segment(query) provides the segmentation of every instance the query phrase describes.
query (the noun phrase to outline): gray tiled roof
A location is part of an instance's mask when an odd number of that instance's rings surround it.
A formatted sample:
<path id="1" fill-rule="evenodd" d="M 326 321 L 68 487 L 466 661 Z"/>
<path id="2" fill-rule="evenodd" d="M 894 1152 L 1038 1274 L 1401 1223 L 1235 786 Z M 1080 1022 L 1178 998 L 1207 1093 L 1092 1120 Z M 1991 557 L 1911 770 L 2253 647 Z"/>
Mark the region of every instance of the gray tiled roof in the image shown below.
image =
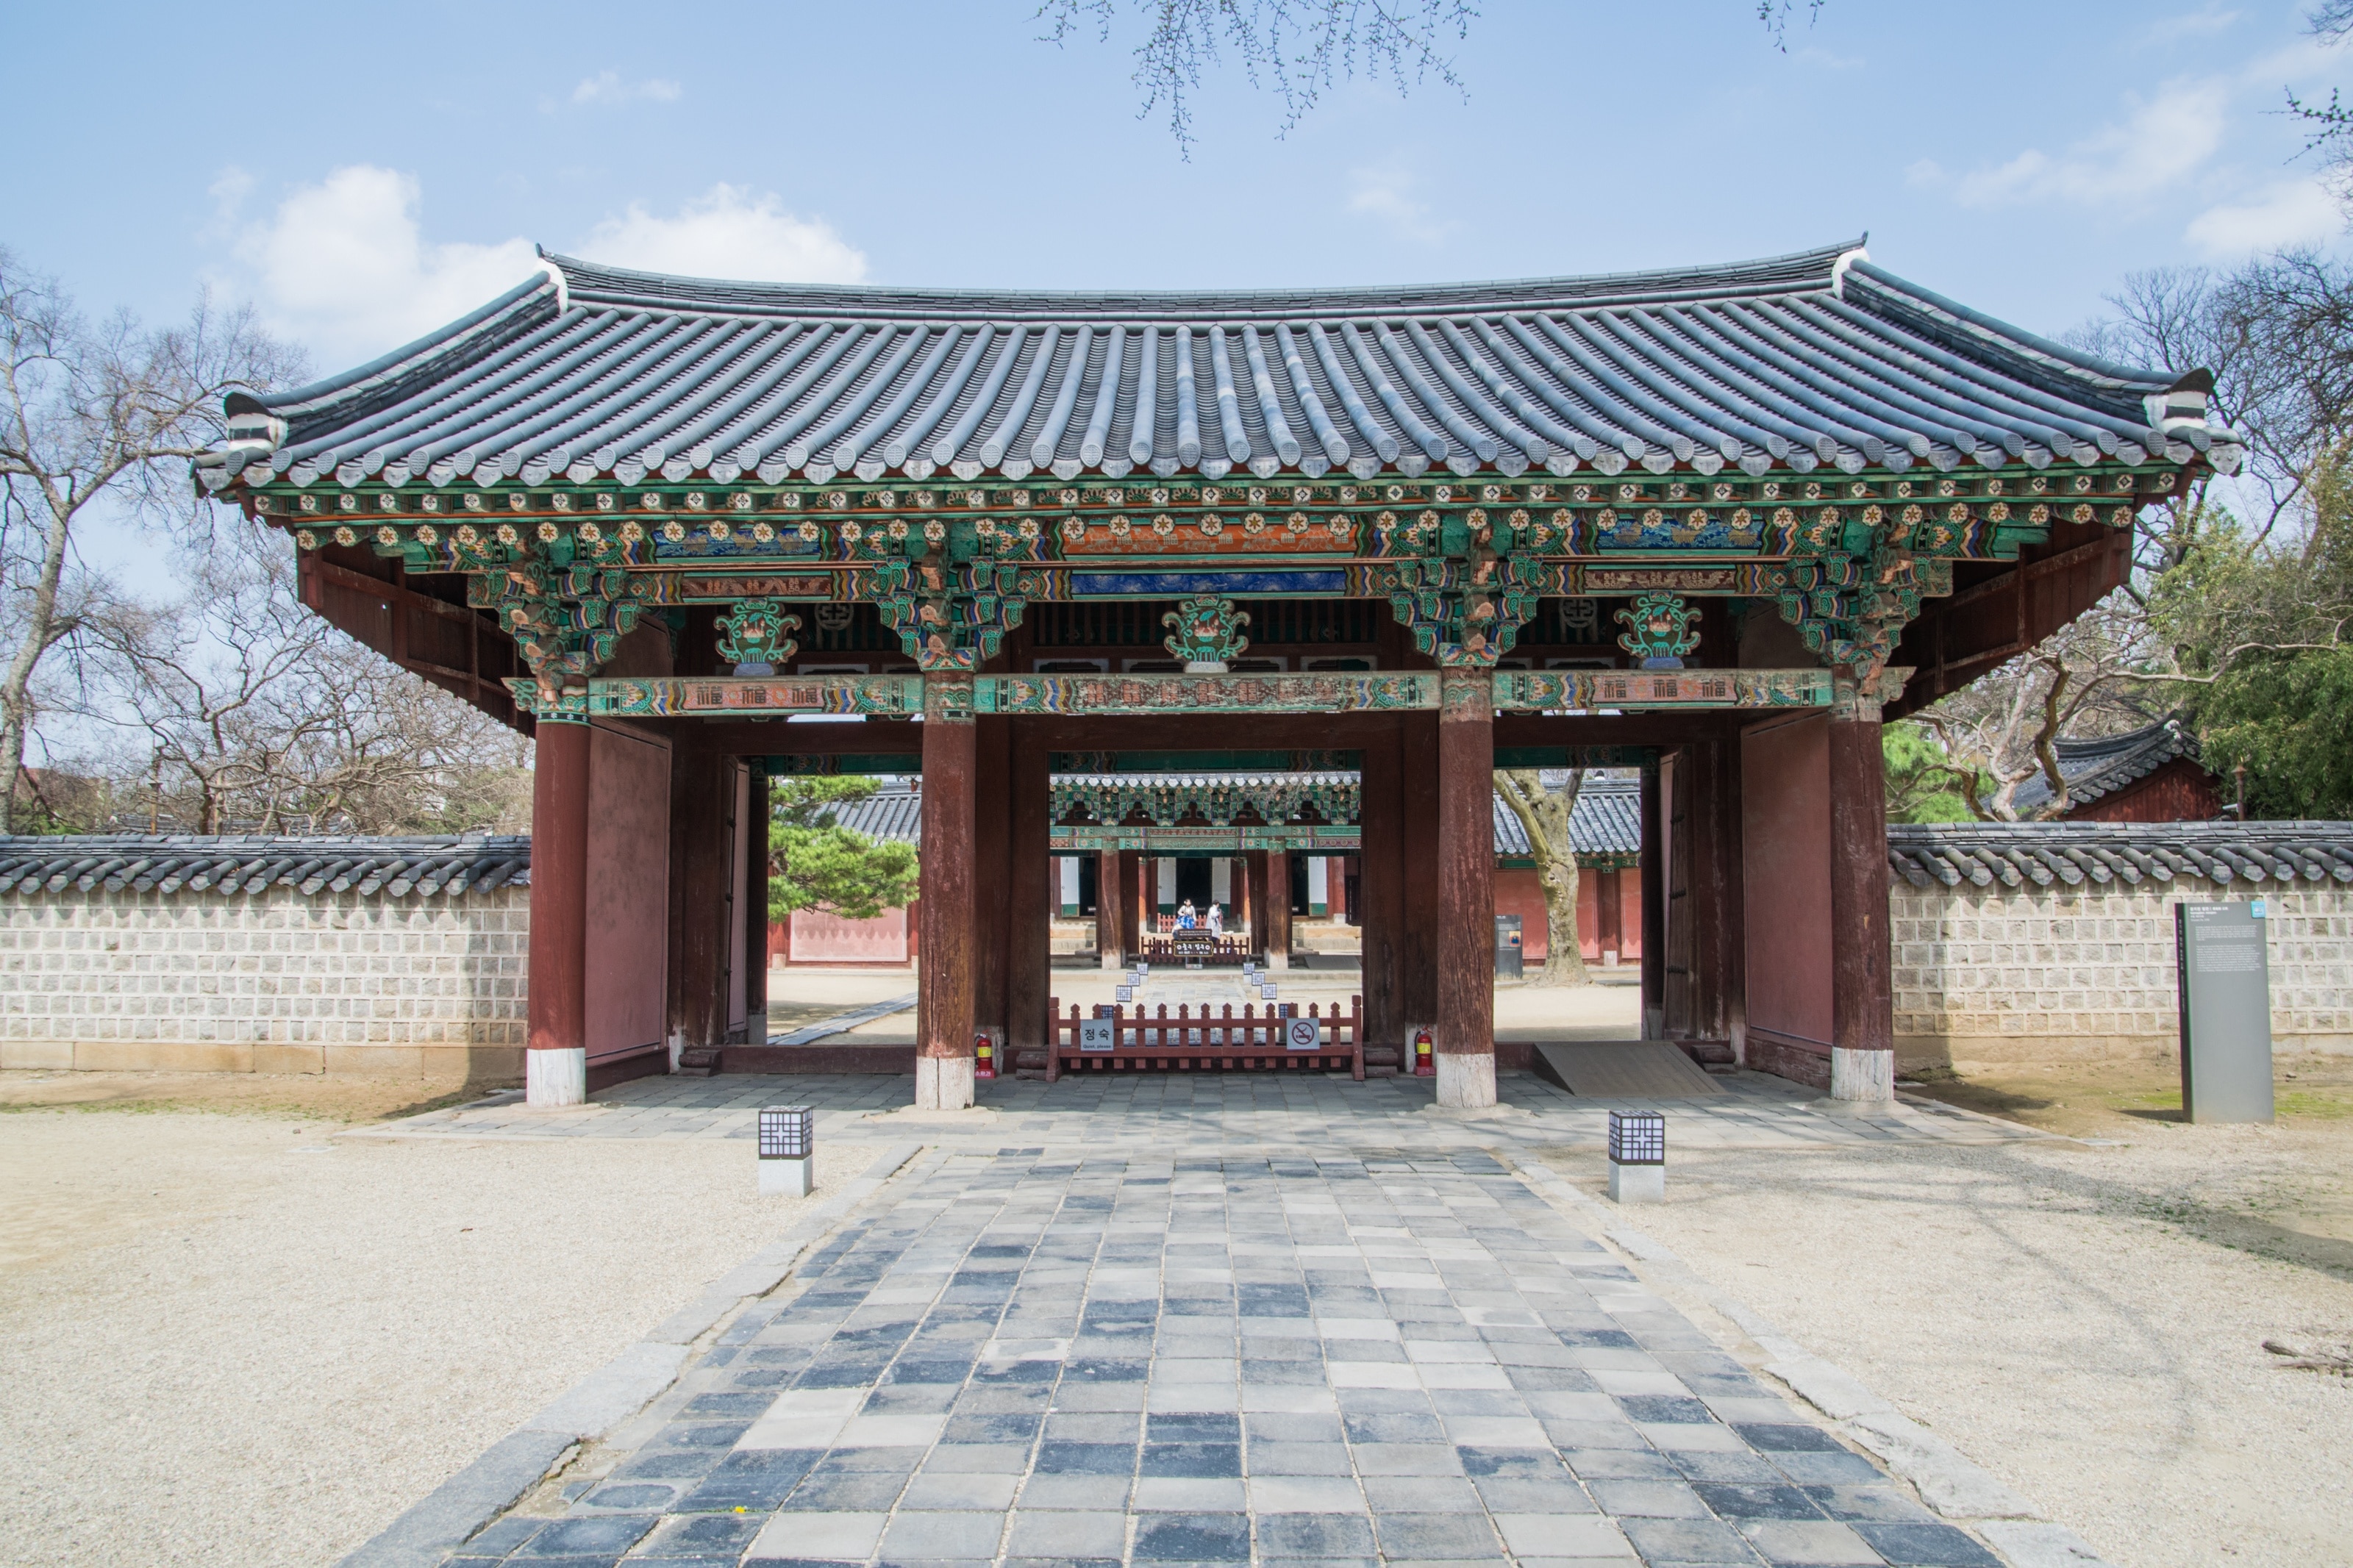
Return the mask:
<path id="1" fill-rule="evenodd" d="M 834 822 L 879 841 L 898 841 L 919 845 L 921 835 L 921 793 L 905 785 L 886 785 L 864 799 L 841 803 L 830 808 Z"/>
<path id="2" fill-rule="evenodd" d="M 2123 734 L 2089 740 L 2059 740 L 2053 746 L 2062 776 L 2067 781 L 2071 806 L 2084 805 L 2146 776 L 2166 763 L 2183 756 L 2196 761 L 2200 754 L 2197 741 L 2177 719 L 2168 719 Z M 2031 814 L 2047 803 L 2052 795 L 2047 781 L 2038 773 L 2019 786 L 2012 802 L 2020 815 Z"/>
<path id="3" fill-rule="evenodd" d="M 364 895 L 459 894 L 529 882 L 531 840 L 526 837 L 312 837 L 129 835 L 0 837 L 0 895 L 80 890 L 251 893 L 274 886 L 290 886 L 305 896 L 354 890 Z"/>
<path id="4" fill-rule="evenodd" d="M 2157 881 L 2189 876 L 2220 882 L 2353 882 L 2353 821 L 2286 821 L 2128 824 L 2066 822 L 1980 824 L 1891 825 L 1887 832 L 1891 869 L 1916 886 L 2000 883 L 2006 886 Z"/>
<path id="5" fill-rule="evenodd" d="M 1769 468 L 2097 458 L 2238 461 L 2235 442 L 2203 419 L 2205 376 L 2117 367 L 1989 319 L 1883 272 L 1850 244 L 1744 264 L 1647 273 L 1421 288 L 1216 293 L 989 293 L 731 283 L 636 273 L 546 256 L 543 272 L 449 327 L 350 373 L 282 394 L 229 399 L 241 443 L 206 460 L 207 483 L 225 484 L 251 459 L 295 480 L 457 482 L 761 479 L 1053 473 L 1377 472 L 1571 470 Z"/>
<path id="6" fill-rule="evenodd" d="M 1588 777 L 1581 788 L 1569 822 L 1572 843 L 1580 857 L 1620 857 L 1639 855 L 1641 845 L 1639 778 Z M 1523 858 L 1531 853 L 1525 832 L 1519 819 L 1497 794 L 1493 800 L 1496 855 Z"/>

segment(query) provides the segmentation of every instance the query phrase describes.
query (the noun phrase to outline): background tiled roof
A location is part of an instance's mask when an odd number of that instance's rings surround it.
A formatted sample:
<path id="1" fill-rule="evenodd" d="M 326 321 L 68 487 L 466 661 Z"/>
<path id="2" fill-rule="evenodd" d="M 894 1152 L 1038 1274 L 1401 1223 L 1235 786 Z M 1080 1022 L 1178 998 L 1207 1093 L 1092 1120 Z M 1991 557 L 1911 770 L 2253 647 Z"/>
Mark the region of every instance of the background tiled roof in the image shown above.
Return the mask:
<path id="1" fill-rule="evenodd" d="M 2071 822 L 1989 824 L 1890 825 L 1888 834 L 1890 868 L 1915 886 L 2001 883 L 2006 886 L 2158 881 L 2187 876 L 2219 882 L 2353 882 L 2353 821 L 2125 823 Z"/>
<path id="2" fill-rule="evenodd" d="M 2168 719 L 2126 733 L 2089 740 L 2059 740 L 2053 748 L 2062 775 L 2067 782 L 2071 805 L 2084 805 L 2144 777 L 2176 757 L 2199 758 L 2197 739 L 2176 719 Z M 2039 773 L 2021 784 L 2014 796 L 2014 806 L 2022 816 L 2039 810 L 2052 795 L 2047 781 Z"/>
<path id="3" fill-rule="evenodd" d="M 353 890 L 367 896 L 456 895 L 529 881 L 531 839 L 527 837 L 311 837 L 92 835 L 85 837 L 0 837 L 0 896 L 68 890 L 251 893 L 274 886 L 291 887 L 305 896 Z"/>

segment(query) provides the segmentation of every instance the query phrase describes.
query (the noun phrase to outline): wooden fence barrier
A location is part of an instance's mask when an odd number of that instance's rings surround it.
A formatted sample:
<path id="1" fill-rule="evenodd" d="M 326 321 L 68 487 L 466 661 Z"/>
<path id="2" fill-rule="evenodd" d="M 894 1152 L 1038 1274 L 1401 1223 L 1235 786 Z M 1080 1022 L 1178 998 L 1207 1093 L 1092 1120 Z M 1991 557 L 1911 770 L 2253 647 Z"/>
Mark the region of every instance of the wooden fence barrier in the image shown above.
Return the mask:
<path id="1" fill-rule="evenodd" d="M 1296 1005 L 1203 1006 L 1197 1012 L 1181 1004 L 1173 1014 L 1165 1003 L 1155 1011 L 1140 1005 L 1097 1005 L 1089 1015 L 1075 1004 L 1064 1017 L 1056 999 L 1050 999 L 1050 1035 L 1046 1077 L 1051 1082 L 1066 1072 L 1120 1070 L 1347 1070 L 1360 1081 L 1365 1076 L 1362 997 L 1355 995 L 1346 1013 L 1335 1006 L 1328 1014 L 1313 1003 L 1303 1015 Z"/>

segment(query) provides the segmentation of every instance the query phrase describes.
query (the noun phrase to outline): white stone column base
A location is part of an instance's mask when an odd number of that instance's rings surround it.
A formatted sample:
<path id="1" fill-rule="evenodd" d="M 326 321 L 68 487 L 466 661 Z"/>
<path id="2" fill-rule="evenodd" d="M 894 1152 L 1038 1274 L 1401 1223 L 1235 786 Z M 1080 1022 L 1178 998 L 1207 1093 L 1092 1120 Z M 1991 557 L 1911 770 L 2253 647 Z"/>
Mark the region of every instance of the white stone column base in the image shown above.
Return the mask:
<path id="1" fill-rule="evenodd" d="M 758 1160 L 758 1191 L 760 1195 L 802 1197 L 809 1194 L 813 1186 L 813 1158 Z"/>
<path id="2" fill-rule="evenodd" d="M 918 1056 L 916 1062 L 914 1109 L 921 1110 L 959 1110 L 972 1108 L 976 1102 L 975 1062 L 973 1057 L 939 1058 Z"/>
<path id="3" fill-rule="evenodd" d="M 556 1109 L 586 1103 L 585 1047 L 553 1049 L 527 1049 L 526 1054 L 526 1104 L 533 1109 Z"/>
<path id="4" fill-rule="evenodd" d="M 1267 956 L 1267 968 L 1271 971 L 1287 971 L 1289 967 L 1289 953 L 1283 951 L 1271 951 Z"/>
<path id="5" fill-rule="evenodd" d="M 1435 1054 L 1435 1103 L 1442 1107 L 1470 1109 L 1491 1108 L 1497 1103 L 1495 1058 L 1492 1053 L 1464 1054 Z"/>
<path id="6" fill-rule="evenodd" d="M 1100 967 L 1103 972 L 1118 972 L 1122 966 L 1122 956 L 1119 952 L 1108 950 L 1100 952 L 1099 958 Z"/>
<path id="7" fill-rule="evenodd" d="M 1661 1164 L 1620 1164 L 1613 1162 L 1609 1165 L 1608 1195 L 1614 1202 L 1625 1204 L 1662 1202 L 1664 1197 L 1664 1166 Z"/>
<path id="8" fill-rule="evenodd" d="M 1894 1052 L 1887 1050 L 1858 1050 L 1833 1047 L 1831 1052 L 1831 1095 L 1833 1100 L 1863 1103 L 1889 1103 L 1894 1099 Z"/>

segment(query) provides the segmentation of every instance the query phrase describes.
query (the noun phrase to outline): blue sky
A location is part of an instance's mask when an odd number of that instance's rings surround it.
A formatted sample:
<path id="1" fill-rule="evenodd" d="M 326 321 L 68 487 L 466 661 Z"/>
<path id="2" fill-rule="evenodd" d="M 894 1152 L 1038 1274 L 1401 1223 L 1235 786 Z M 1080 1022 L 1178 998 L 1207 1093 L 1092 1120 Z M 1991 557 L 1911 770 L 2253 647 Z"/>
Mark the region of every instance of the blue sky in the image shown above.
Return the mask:
<path id="1" fill-rule="evenodd" d="M 2055 331 L 2085 318 L 2129 270 L 2159 264 L 2224 262 L 2283 241 L 2337 242 L 2342 224 L 2306 164 L 2281 93 L 2353 79 L 2353 51 L 2325 51 L 2302 36 L 2301 5 L 1831 1 L 1777 54 L 1745 0 L 1489 0 L 1457 57 L 1468 100 L 1433 83 L 1409 98 L 1359 82 L 1280 140 L 1276 104 L 1231 78 L 1204 92 L 1189 163 L 1157 119 L 1139 122 L 1124 37 L 1039 44 L 1032 3 L 567 5 L 410 2 L 248 12 L 96 4 L 16 7 L 0 133 L 22 149 L 0 174 L 0 241 L 66 280 L 88 306 L 175 315 L 207 281 L 308 345 L 323 374 L 381 352 L 521 280 L 532 242 L 623 263 L 733 276 L 987 287 L 1231 287 L 1419 281 L 1567 273 L 1742 259 L 1869 233 L 1880 263 L 2021 325 Z"/>

